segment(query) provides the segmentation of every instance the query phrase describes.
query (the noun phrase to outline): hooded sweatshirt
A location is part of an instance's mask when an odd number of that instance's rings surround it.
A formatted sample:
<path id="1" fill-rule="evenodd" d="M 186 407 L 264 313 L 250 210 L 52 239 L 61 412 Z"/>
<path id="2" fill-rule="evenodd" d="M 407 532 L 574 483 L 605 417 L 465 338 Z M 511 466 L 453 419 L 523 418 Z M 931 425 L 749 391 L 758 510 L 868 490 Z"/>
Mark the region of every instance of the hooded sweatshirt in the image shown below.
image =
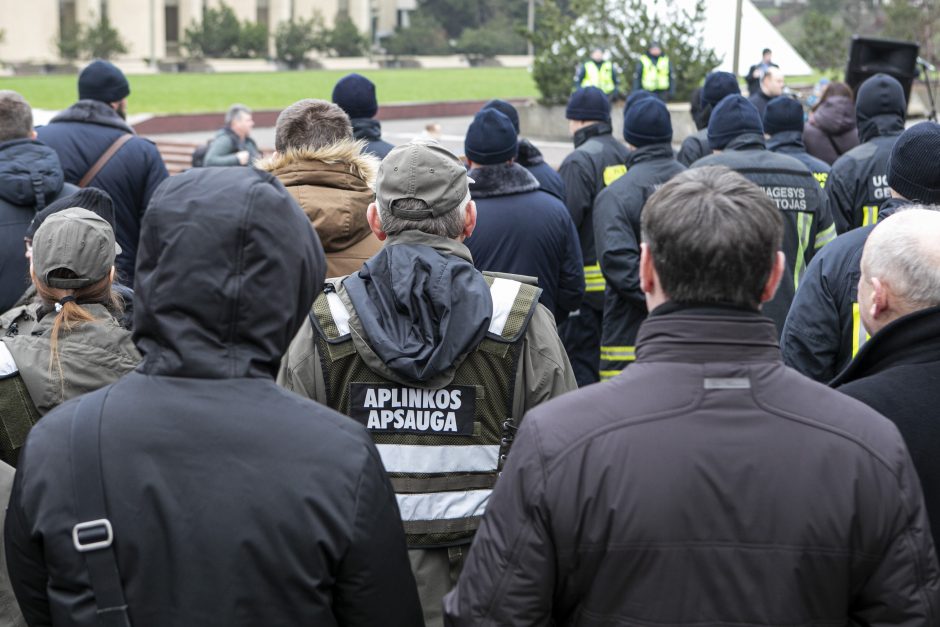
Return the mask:
<path id="1" fill-rule="evenodd" d="M 273 379 L 290 339 L 305 320 L 325 274 L 323 252 L 305 216 L 281 184 L 271 175 L 252 168 L 198 168 L 170 178 L 156 193 L 143 223 L 138 264 L 134 338 L 145 358 L 138 370 L 87 399 L 103 404 L 100 452 L 103 483 L 129 615 L 135 627 L 302 625 L 411 627 L 420 623 L 421 614 L 394 495 L 376 450 L 364 428 L 344 416 L 278 388 Z M 42 419 L 32 431 L 17 472 L 7 523 L 7 553 L 17 598 L 29 624 L 67 623 L 76 627 L 98 625 L 84 558 L 72 545 L 75 502 L 69 441 L 77 403 L 65 403 Z"/>
<path id="2" fill-rule="evenodd" d="M 859 144 L 854 102 L 846 96 L 833 96 L 821 102 L 819 106 L 811 115 L 803 131 L 803 139 L 808 153 L 832 166 L 838 157 L 847 152 Z"/>
<path id="3" fill-rule="evenodd" d="M 895 79 L 883 74 L 878 74 L 867 80 L 860 88 L 857 95 L 856 110 L 859 137 L 861 144 L 843 155 L 833 164 L 826 187 L 837 229 L 841 233 L 851 229 L 877 222 L 879 208 L 891 195 L 887 180 L 887 163 L 895 142 L 904 129 L 906 110 L 906 104 L 903 88 Z"/>
<path id="4" fill-rule="evenodd" d="M 382 140 L 381 125 L 379 121 L 371 118 L 352 118 L 351 122 L 353 129 L 354 138 L 357 140 L 362 140 L 366 142 L 365 152 L 371 154 L 382 160 L 394 146 L 390 143 Z"/>

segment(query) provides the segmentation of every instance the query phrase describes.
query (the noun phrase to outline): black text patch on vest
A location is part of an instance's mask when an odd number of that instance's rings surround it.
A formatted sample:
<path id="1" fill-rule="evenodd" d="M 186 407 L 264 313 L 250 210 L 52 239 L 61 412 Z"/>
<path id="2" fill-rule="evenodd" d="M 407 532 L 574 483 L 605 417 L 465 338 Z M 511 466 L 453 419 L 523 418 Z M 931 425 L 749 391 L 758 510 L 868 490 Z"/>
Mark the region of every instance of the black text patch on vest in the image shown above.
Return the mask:
<path id="1" fill-rule="evenodd" d="M 450 386 L 439 389 L 426 389 L 367 383 L 350 383 L 350 416 L 365 425 L 370 432 L 387 433 L 408 433 L 438 435 L 472 435 L 475 412 L 476 391 L 473 386 Z"/>

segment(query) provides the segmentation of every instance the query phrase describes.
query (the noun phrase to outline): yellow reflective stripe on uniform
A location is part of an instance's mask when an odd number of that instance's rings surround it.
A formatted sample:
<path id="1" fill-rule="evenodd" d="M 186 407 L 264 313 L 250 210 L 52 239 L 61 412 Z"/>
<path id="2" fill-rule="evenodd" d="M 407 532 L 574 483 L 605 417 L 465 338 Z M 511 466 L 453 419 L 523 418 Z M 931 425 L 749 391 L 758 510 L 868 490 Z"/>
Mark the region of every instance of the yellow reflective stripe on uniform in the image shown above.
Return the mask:
<path id="1" fill-rule="evenodd" d="M 878 215 L 879 205 L 867 205 L 862 207 L 863 219 L 862 226 L 866 226 L 876 224 L 878 220 Z"/>
<path id="2" fill-rule="evenodd" d="M 641 60 L 643 67 L 641 82 L 642 88 L 647 91 L 665 91 L 669 89 L 669 60 L 667 56 L 663 55 L 658 58 L 656 63 L 654 64 L 648 55 L 642 55 Z"/>
<path id="3" fill-rule="evenodd" d="M 794 278 L 794 289 L 798 288 L 801 275 L 806 265 L 805 253 L 809 247 L 813 215 L 812 213 L 804 212 L 797 212 L 797 228 L 798 246 L 796 254 L 793 274 Z"/>
<path id="4" fill-rule="evenodd" d="M 615 377 L 622 373 L 622 370 L 600 370 L 599 373 L 601 381 L 606 381 Z"/>
<path id="5" fill-rule="evenodd" d="M 815 249 L 818 250 L 835 239 L 837 235 L 834 224 L 826 229 L 818 233 L 815 240 Z"/>
<path id="6" fill-rule="evenodd" d="M 581 87 L 595 86 L 608 94 L 614 91 L 615 85 L 613 78 L 613 64 L 609 61 L 605 61 L 599 68 L 596 63 L 590 62 L 584 62 L 585 76 L 581 83 Z"/>
<path id="7" fill-rule="evenodd" d="M 607 166 L 603 172 L 603 178 L 605 187 L 609 185 L 627 173 L 627 165 L 622 164 Z"/>
<path id="8" fill-rule="evenodd" d="M 870 337 L 861 321 L 860 314 L 860 306 L 856 301 L 852 306 L 852 356 L 854 359 L 860 348 Z"/>
<path id="9" fill-rule="evenodd" d="M 601 346 L 600 351 L 601 359 L 608 361 L 635 361 L 635 346 Z"/>
<path id="10" fill-rule="evenodd" d="M 605 291 L 606 283 L 598 263 L 592 265 L 583 267 L 586 291 L 591 292 L 600 292 Z"/>

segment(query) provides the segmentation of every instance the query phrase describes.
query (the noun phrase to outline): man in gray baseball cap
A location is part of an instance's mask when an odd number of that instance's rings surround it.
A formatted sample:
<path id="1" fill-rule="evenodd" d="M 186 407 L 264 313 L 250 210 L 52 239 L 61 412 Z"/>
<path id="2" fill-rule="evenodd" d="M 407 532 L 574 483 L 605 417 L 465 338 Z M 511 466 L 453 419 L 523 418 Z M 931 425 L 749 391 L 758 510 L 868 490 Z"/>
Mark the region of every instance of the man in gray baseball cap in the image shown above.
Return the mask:
<path id="1" fill-rule="evenodd" d="M 381 163 L 376 184 L 376 201 L 368 207 L 367 216 L 374 235 L 387 244 L 354 275 L 329 280 L 313 307 L 311 318 L 296 336 L 282 362 L 279 382 L 289 389 L 334 408 L 364 425 L 372 434 L 395 489 L 427 626 L 442 626 L 441 597 L 453 587 L 523 414 L 533 406 L 577 387 L 551 314 L 538 301 L 540 291 L 531 278 L 483 274 L 474 269 L 470 253 L 463 243 L 476 226 L 476 208 L 469 194 L 470 178 L 458 158 L 434 142 L 416 141 L 394 148 Z"/>

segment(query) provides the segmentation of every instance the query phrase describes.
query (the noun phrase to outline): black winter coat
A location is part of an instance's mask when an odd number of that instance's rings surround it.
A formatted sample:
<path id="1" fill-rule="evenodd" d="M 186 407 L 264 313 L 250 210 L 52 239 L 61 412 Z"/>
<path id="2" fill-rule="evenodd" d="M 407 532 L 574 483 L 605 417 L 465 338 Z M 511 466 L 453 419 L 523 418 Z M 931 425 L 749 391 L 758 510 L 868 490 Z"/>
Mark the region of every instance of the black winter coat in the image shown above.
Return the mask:
<path id="1" fill-rule="evenodd" d="M 832 165 L 839 157 L 859 144 L 855 107 L 851 98 L 844 96 L 833 96 L 821 102 L 804 126 L 803 139 L 808 153 Z"/>
<path id="2" fill-rule="evenodd" d="M 60 163 L 55 151 L 37 141 L 28 138 L 0 143 L 0 313 L 12 308 L 30 284 L 28 262 L 25 256 L 24 237 L 28 226 L 37 212 L 61 196 L 68 195 L 79 189 L 73 185 L 66 184 Z"/>
<path id="3" fill-rule="evenodd" d="M 479 270 L 537 277 L 542 292 L 539 300 L 560 322 L 580 306 L 584 293 L 584 283 L 578 234 L 561 200 L 539 189 L 538 181 L 523 166 L 513 163 L 481 167 L 471 170 L 469 175 L 475 182 L 470 185 L 471 196 L 477 206 L 477 223 L 473 234 L 464 242 L 471 252 L 474 266 Z"/>
<path id="4" fill-rule="evenodd" d="M 825 189 L 831 167 L 827 163 L 807 153 L 800 131 L 785 131 L 772 135 L 767 141 L 767 150 L 793 157 L 805 165 L 810 171 L 819 183 L 821 188 Z"/>
<path id="5" fill-rule="evenodd" d="M 679 163 L 687 167 L 699 159 L 712 154 L 707 135 L 707 128 L 703 128 L 685 138 L 682 143 L 676 159 Z"/>
<path id="6" fill-rule="evenodd" d="M 566 199 L 565 203 L 578 232 L 584 267 L 597 265 L 597 256 L 594 238 L 593 217 L 593 205 L 598 194 L 626 171 L 625 163 L 629 153 L 627 147 L 612 136 L 612 128 L 609 122 L 600 122 L 576 131 L 574 137 L 575 150 L 566 157 L 558 170 L 565 186 Z M 584 303 L 598 311 L 602 311 L 604 302 L 603 287 L 599 288 L 588 285 Z"/>
<path id="7" fill-rule="evenodd" d="M 839 391 L 859 400 L 892 420 L 904 438 L 921 481 L 935 545 L 940 541 L 940 454 L 940 423 L 937 419 L 937 408 L 940 403 L 940 308 L 934 307 L 905 316 L 886 326 L 873 336 L 847 368 L 830 384 Z"/>
<path id="8" fill-rule="evenodd" d="M 784 219 L 784 237 L 782 250 L 787 255 L 784 276 L 774 298 L 763 305 L 763 312 L 776 323 L 778 330 L 782 330 L 789 307 L 807 266 L 818 249 L 833 240 L 836 235 L 826 195 L 810 172 L 802 163 L 791 157 L 766 150 L 763 137 L 755 134 L 743 134 L 733 139 L 720 154 L 714 154 L 696 161 L 693 167 L 720 165 L 731 168 L 761 187 L 776 204 Z"/>
<path id="9" fill-rule="evenodd" d="M 371 118 L 355 118 L 351 120 L 353 128 L 353 132 L 355 140 L 365 140 L 367 143 L 364 153 L 372 154 L 382 160 L 394 147 L 391 143 L 382 140 L 381 125 L 379 121 Z"/>
<path id="10" fill-rule="evenodd" d="M 275 177 L 252 168 L 197 168 L 172 178 L 158 189 L 144 220 L 138 268 L 134 338 L 145 357 L 139 369 L 106 388 L 101 441 L 102 475 L 122 581 L 133 627 L 348 625 L 414 627 L 422 617 L 395 498 L 377 452 L 364 428 L 338 413 L 279 388 L 273 381 L 283 353 L 307 314 L 326 273 L 322 248 L 302 211 Z M 71 400 L 45 416 L 31 432 L 20 461 L 6 523 L 6 549 L 17 598 L 30 625 L 98 626 L 84 558 L 72 547 L 71 530 L 76 522 L 69 435 L 77 403 Z"/>
<path id="11" fill-rule="evenodd" d="M 141 221 L 154 190 L 168 175 L 161 156 L 153 142 L 140 137 L 134 137 L 122 147 L 89 184 L 103 190 L 112 197 L 115 207 L 116 238 L 123 252 L 115 260 L 123 284 L 134 287 L 134 271 Z M 77 184 L 106 150 L 123 134 L 134 132 L 119 115 L 105 103 L 92 100 L 81 100 L 59 114 L 48 125 L 36 129 L 40 140 L 58 152 L 67 183 Z"/>
<path id="12" fill-rule="evenodd" d="M 630 154 L 627 161 L 628 172 L 599 194 L 594 205 L 594 227 L 598 258 L 607 286 L 602 328 L 600 373 L 602 380 L 615 376 L 632 361 L 635 342 L 640 325 L 647 315 L 646 299 L 639 282 L 640 226 L 642 210 L 648 198 L 664 183 L 686 169 L 674 159 L 671 143 L 642 146 Z"/>
<path id="13" fill-rule="evenodd" d="M 865 243 L 875 224 L 850 231 L 839 236 L 819 252 L 810 263 L 793 300 L 781 336 L 781 350 L 786 363 L 803 374 L 821 383 L 828 383 L 846 366 L 869 338 L 860 320 L 857 290 L 860 274 L 860 263 Z M 908 202 L 891 198 L 880 209 L 882 218 L 890 215 Z"/>
<path id="14" fill-rule="evenodd" d="M 445 613 L 450 626 L 748 625 L 851 625 L 933 627 L 940 621 L 940 577 L 920 488 L 911 460 L 896 427 L 869 407 L 803 377 L 781 364 L 772 323 L 757 314 L 712 308 L 677 310 L 668 304 L 649 317 L 640 330 L 637 362 L 616 379 L 567 394 L 533 409 L 526 416 L 488 506 L 456 590 L 445 598 Z"/>
<path id="15" fill-rule="evenodd" d="M 516 161 L 528 170 L 538 180 L 541 190 L 551 194 L 564 202 L 566 197 L 564 183 L 558 173 L 545 161 L 541 151 L 527 139 L 520 139 L 517 157 Z"/>

